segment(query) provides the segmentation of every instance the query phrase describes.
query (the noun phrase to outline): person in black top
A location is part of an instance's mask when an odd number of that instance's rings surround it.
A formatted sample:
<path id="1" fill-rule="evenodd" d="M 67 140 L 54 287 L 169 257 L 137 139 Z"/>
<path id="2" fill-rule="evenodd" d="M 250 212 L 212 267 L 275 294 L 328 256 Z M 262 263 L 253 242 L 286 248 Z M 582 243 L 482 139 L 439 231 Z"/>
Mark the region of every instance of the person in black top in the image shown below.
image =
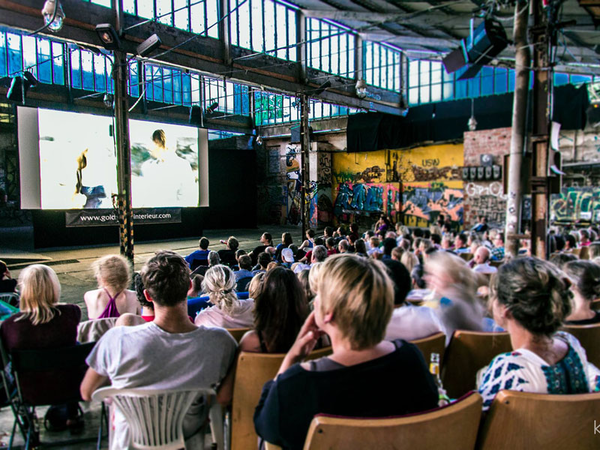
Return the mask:
<path id="1" fill-rule="evenodd" d="M 10 271 L 4 261 L 0 260 L 0 293 L 11 293 L 16 292 L 17 280 L 11 278 Z"/>
<path id="2" fill-rule="evenodd" d="M 573 293 L 574 303 L 574 307 L 570 315 L 566 318 L 565 323 L 571 325 L 586 325 L 600 323 L 600 312 L 596 311 L 591 308 L 591 302 L 596 299 L 600 298 L 600 266 L 590 261 L 582 260 L 575 260 L 565 264 L 562 269 L 568 276 L 572 283 L 570 288 Z"/>
<path id="3" fill-rule="evenodd" d="M 277 377 L 265 384 L 254 418 L 257 434 L 266 441 L 287 449 L 302 449 L 307 432 L 314 415 L 321 413 L 347 416 L 380 417 L 407 414 L 436 408 L 438 400 L 438 391 L 421 353 L 414 345 L 401 340 L 390 342 L 383 341 L 393 308 L 394 288 L 385 268 L 381 262 L 354 255 L 343 254 L 329 257 L 319 272 L 313 312 L 309 315 L 281 366 Z M 324 333 L 331 338 L 333 352 L 331 356 L 309 363 L 301 363 Z"/>
<path id="4" fill-rule="evenodd" d="M 219 250 L 218 254 L 222 264 L 227 265 L 230 267 L 237 265 L 236 255 L 239 245 L 239 241 L 235 237 L 231 236 L 226 242 L 222 240 L 221 243 L 226 243 L 226 249 Z"/>

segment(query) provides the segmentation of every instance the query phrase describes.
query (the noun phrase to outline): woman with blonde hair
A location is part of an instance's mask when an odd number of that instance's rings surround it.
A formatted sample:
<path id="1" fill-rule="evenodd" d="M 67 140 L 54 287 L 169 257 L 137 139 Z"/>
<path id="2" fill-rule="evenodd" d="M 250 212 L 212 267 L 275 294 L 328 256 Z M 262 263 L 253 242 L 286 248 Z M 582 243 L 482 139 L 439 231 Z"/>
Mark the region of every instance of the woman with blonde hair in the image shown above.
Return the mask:
<path id="1" fill-rule="evenodd" d="M 392 283 L 382 263 L 355 255 L 341 254 L 327 258 L 320 271 L 313 312 L 307 318 L 290 350 L 286 355 L 275 379 L 266 383 L 254 416 L 255 428 L 259 436 L 269 442 L 291 450 L 302 449 L 307 432 L 313 417 L 318 413 L 348 416 L 381 417 L 413 413 L 435 408 L 438 401 L 438 391 L 419 350 L 414 345 L 401 340 L 390 342 L 383 341 L 393 308 L 394 292 Z M 333 351 L 330 356 L 305 363 L 301 363 L 324 333 L 330 337 Z M 365 380 L 369 381 L 368 388 L 364 388 Z"/>
<path id="2" fill-rule="evenodd" d="M 123 313 L 140 314 L 140 306 L 135 292 L 128 289 L 130 281 L 130 270 L 128 261 L 123 257 L 119 255 L 108 255 L 99 259 L 92 264 L 93 270 L 98 283 L 98 289 L 86 292 L 84 298 L 87 307 L 89 319 L 99 319 L 103 318 L 118 317 Z"/>
<path id="3" fill-rule="evenodd" d="M 0 336 L 5 349 L 10 353 L 14 350 L 30 350 L 62 348 L 76 345 L 77 339 L 77 327 L 81 317 L 81 310 L 77 305 L 69 304 L 59 304 L 61 289 L 57 274 L 48 266 L 36 264 L 26 267 L 20 274 L 18 282 L 21 295 L 20 300 L 20 307 L 21 311 L 5 320 L 0 328 Z M 83 375 L 70 370 L 57 372 L 50 378 L 48 372 L 36 372 L 22 374 L 19 378 L 20 385 L 29 392 L 38 392 L 37 398 L 42 398 L 45 392 L 50 392 L 58 387 L 52 385 L 58 377 L 66 383 L 80 384 Z M 68 419 L 65 426 L 72 427 L 79 427 L 82 423 L 78 418 L 78 406 L 76 402 L 67 405 Z"/>
<path id="4" fill-rule="evenodd" d="M 447 332 L 447 343 L 457 329 L 463 330 L 482 331 L 483 325 L 484 305 L 479 302 L 476 292 L 477 286 L 475 275 L 461 258 L 451 253 L 442 251 L 436 251 L 429 256 L 425 265 L 425 278 L 428 288 L 434 290 L 434 296 L 439 316 Z"/>
<path id="5" fill-rule="evenodd" d="M 203 310 L 196 316 L 195 323 L 198 327 L 199 325 L 228 328 L 250 328 L 253 324 L 254 299 L 250 299 L 244 300 L 239 300 L 235 291 L 236 283 L 234 272 L 229 267 L 222 265 L 217 265 L 210 268 L 206 273 L 202 285 L 202 289 L 209 297 L 210 301 L 214 306 Z"/>

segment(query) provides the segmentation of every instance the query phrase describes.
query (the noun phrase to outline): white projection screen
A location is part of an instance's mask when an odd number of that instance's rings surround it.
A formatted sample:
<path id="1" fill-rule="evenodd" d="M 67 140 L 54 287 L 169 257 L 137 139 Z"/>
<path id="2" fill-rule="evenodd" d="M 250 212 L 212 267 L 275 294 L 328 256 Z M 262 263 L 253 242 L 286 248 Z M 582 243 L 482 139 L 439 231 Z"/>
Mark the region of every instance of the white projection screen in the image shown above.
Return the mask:
<path id="1" fill-rule="evenodd" d="M 21 208 L 26 209 L 101 209 L 113 207 L 112 196 L 117 193 L 117 165 L 113 117 L 44 109 L 18 107 L 21 190 Z M 194 207 L 207 204 L 208 151 L 207 130 L 194 127 L 146 121 L 130 120 L 130 131 L 132 204 L 134 208 L 161 207 Z"/>

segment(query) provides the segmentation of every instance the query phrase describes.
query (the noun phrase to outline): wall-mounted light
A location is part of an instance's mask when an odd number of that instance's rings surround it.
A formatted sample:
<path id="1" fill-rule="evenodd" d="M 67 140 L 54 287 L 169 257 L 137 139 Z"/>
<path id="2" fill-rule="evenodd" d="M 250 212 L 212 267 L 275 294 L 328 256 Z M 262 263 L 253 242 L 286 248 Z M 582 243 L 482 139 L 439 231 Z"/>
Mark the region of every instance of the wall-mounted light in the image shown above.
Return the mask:
<path id="1" fill-rule="evenodd" d="M 65 15 L 59 0 L 46 0 L 42 10 L 41 10 L 44 20 L 46 27 L 53 32 L 57 32 L 61 30 L 63 26 Z"/>
<path id="2" fill-rule="evenodd" d="M 474 99 L 472 99 L 472 107 L 471 116 L 468 121 L 468 129 L 471 131 L 475 131 L 477 127 L 477 122 L 474 115 Z"/>
<path id="3" fill-rule="evenodd" d="M 355 86 L 357 98 L 358 97 L 362 99 L 366 97 L 367 95 L 367 87 L 366 83 L 363 79 L 359 79 Z"/>
<path id="4" fill-rule="evenodd" d="M 101 42 L 105 49 L 110 50 L 119 50 L 121 46 L 120 41 L 118 34 L 114 28 L 111 24 L 104 23 L 96 25 L 95 30 Z"/>
<path id="5" fill-rule="evenodd" d="M 139 56 L 143 57 L 147 56 L 151 53 L 162 44 L 160 37 L 156 34 L 154 34 L 148 38 L 143 42 L 136 48 L 136 52 Z"/>

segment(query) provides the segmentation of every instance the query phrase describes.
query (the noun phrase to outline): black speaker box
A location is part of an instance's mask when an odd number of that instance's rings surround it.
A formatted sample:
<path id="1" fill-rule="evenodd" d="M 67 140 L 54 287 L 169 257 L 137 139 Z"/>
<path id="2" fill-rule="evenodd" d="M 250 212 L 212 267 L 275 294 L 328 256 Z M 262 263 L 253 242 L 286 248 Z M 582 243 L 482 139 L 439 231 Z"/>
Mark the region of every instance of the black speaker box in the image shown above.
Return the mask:
<path id="1" fill-rule="evenodd" d="M 202 115 L 203 113 L 201 107 L 197 105 L 194 105 L 190 107 L 189 122 L 190 124 L 200 126 L 202 123 Z"/>
<path id="2" fill-rule="evenodd" d="M 457 49 L 451 52 L 442 59 L 442 62 L 445 68 L 447 73 L 452 73 L 463 67 L 467 62 L 463 51 L 462 46 Z"/>
<path id="3" fill-rule="evenodd" d="M 498 22 L 490 20 L 484 20 L 474 31 L 472 36 L 463 41 L 464 49 L 467 56 L 468 63 L 473 64 L 486 65 L 503 50 L 507 47 L 508 41 L 505 30 L 502 25 Z"/>

